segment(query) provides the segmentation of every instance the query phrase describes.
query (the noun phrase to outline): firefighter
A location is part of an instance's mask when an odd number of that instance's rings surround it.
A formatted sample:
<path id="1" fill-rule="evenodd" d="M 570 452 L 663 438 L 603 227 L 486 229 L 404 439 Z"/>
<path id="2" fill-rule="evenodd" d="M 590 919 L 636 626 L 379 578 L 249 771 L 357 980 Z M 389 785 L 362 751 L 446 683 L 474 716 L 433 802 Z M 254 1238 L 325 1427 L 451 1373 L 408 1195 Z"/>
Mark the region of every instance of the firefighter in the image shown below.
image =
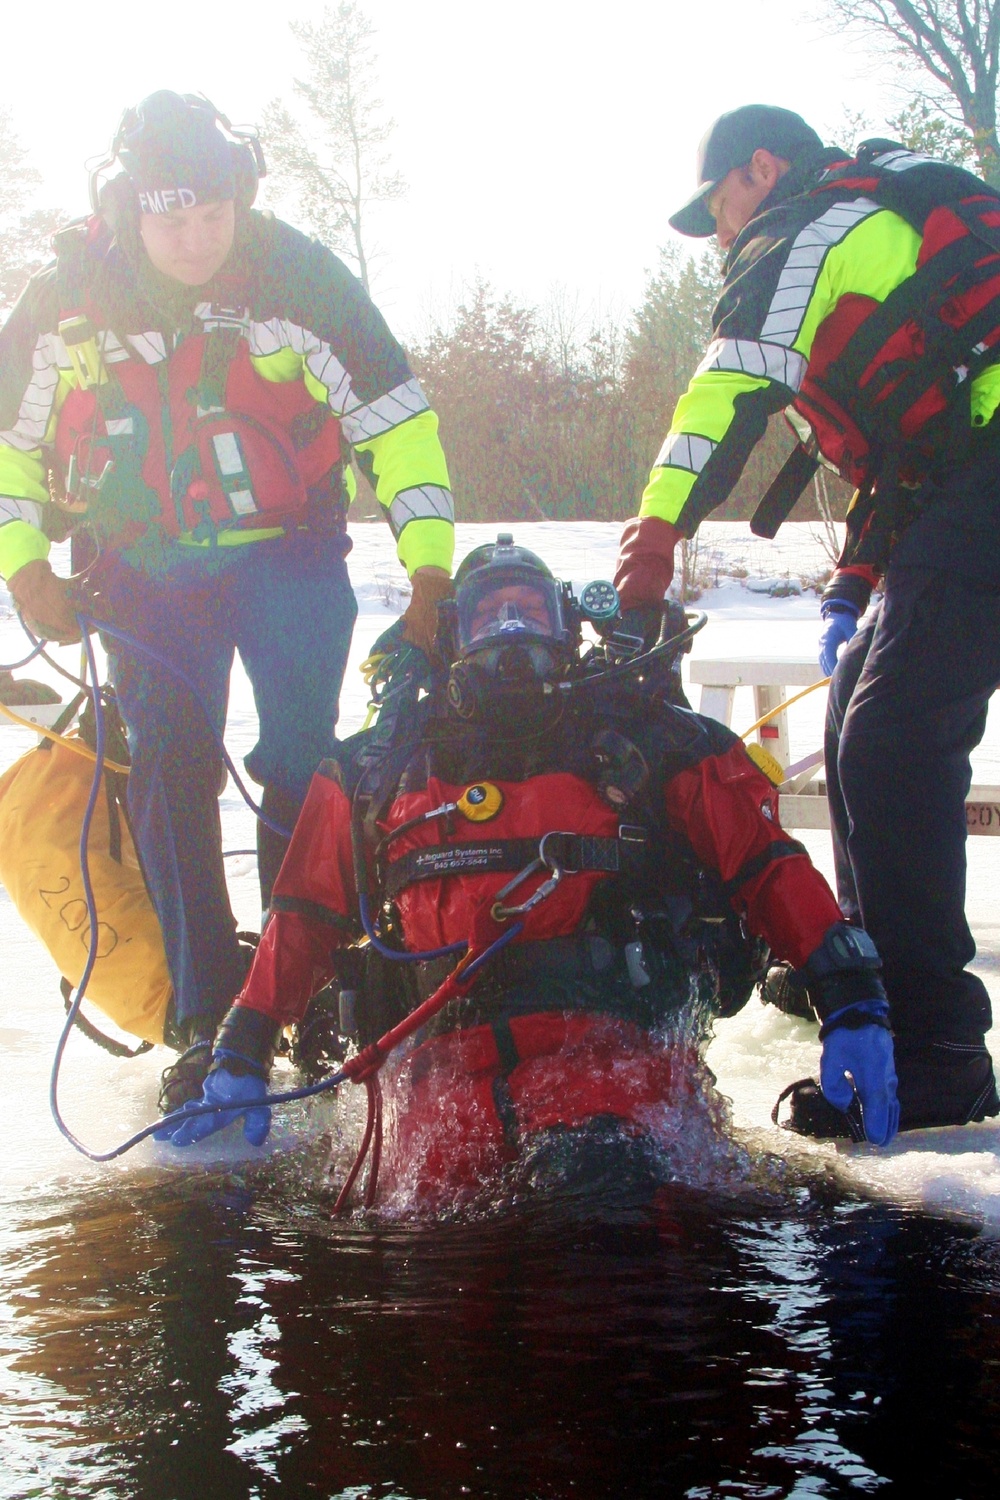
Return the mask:
<path id="1" fill-rule="evenodd" d="M 93 216 L 57 235 L 55 262 L 32 278 L 0 334 L 0 570 L 27 625 L 51 642 L 77 641 L 79 609 L 122 633 L 103 639 L 133 758 L 127 796 L 139 854 L 164 937 L 174 992 L 170 1034 L 184 1054 L 164 1076 L 163 1108 L 199 1095 L 214 1031 L 246 975 L 223 874 L 218 796 L 229 674 L 237 650 L 253 686 L 261 731 L 246 763 L 269 821 L 257 834 L 263 906 L 312 774 L 333 745 L 338 699 L 357 608 L 347 570 L 348 458 L 352 452 L 371 480 L 413 585 L 404 627 L 408 640 L 429 646 L 436 600 L 449 591 L 454 512 L 436 420 L 399 346 L 360 284 L 328 249 L 251 206 L 264 165 L 256 135 L 235 131 L 204 97 L 159 91 L 124 113 L 107 160 L 91 179 Z M 50 537 L 74 533 L 74 558 L 87 558 L 86 587 L 56 575 L 48 561 Z"/>
<path id="2" fill-rule="evenodd" d="M 823 143 L 798 114 L 755 104 L 720 116 L 698 151 L 698 191 L 669 222 L 683 235 L 716 238 L 727 259 L 711 344 L 680 403 L 634 520 L 624 530 L 616 581 L 626 607 L 657 606 L 672 577 L 673 551 L 730 492 L 770 415 L 784 408 L 802 440 L 759 508 L 754 528 L 771 536 L 822 458 L 856 486 L 843 554 L 822 599 L 821 666 L 830 672 L 844 643 L 850 641 L 833 680 L 827 729 L 827 772 L 841 903 L 846 916 L 864 923 L 882 957 L 896 1040 L 902 1129 L 977 1121 L 1000 1111 L 986 1035 L 992 1018 L 986 987 L 967 967 L 976 950 L 965 917 L 965 797 L 970 781 L 970 753 L 982 737 L 988 700 L 1000 681 L 1000 470 L 996 462 L 1000 384 L 1000 199 L 979 178 L 886 141 L 865 141 L 854 158 Z M 793 1102 L 793 1125 L 809 1134 L 837 1135 L 844 1123 L 815 1092 Z M 855 627 L 877 582 L 885 593 L 881 609 L 855 637 Z"/>
<path id="3" fill-rule="evenodd" d="M 805 853 L 779 826 L 776 789 L 730 730 L 675 704 L 668 656 L 623 652 L 616 634 L 581 659 L 581 601 L 532 553 L 503 535 L 468 555 L 456 574 L 456 603 L 441 608 L 436 653 L 446 665 L 404 709 L 395 689 L 397 730 L 379 725 L 343 743 L 316 774 L 275 887 L 272 908 L 248 980 L 218 1032 L 204 1099 L 234 1109 L 165 1127 L 179 1146 L 202 1138 L 242 1114 L 248 1139 L 262 1142 L 270 1120 L 263 1099 L 277 1037 L 333 975 L 348 985 L 365 901 L 398 951 L 437 955 L 413 964 L 382 960 L 374 940 L 367 948 L 360 1004 L 376 1010 L 359 1039 L 372 1040 L 438 987 L 483 910 L 500 923 L 519 917 L 524 929 L 482 972 L 465 999 L 448 1007 L 404 1064 L 395 1130 L 421 1157 L 411 1171 L 420 1180 L 466 1154 L 468 1182 L 544 1128 L 571 1129 L 608 1116 L 638 1132 L 671 1086 L 661 1038 L 697 992 L 713 1014 L 732 1014 L 750 995 L 754 981 L 753 933 L 800 970 L 823 1026 L 822 1088 L 860 1134 L 883 1144 L 897 1129 L 891 1039 L 877 955 L 867 933 L 844 923 L 833 895 Z"/>

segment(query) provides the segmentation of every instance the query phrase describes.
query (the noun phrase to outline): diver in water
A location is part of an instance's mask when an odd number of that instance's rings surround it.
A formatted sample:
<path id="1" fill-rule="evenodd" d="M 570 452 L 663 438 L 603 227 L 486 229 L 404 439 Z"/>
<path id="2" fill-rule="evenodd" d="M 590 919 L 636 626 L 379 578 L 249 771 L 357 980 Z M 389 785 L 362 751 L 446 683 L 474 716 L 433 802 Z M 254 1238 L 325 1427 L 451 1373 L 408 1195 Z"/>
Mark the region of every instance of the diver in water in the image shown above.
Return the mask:
<path id="1" fill-rule="evenodd" d="M 675 663 L 685 635 L 653 645 L 624 632 L 611 584 L 590 584 L 577 599 L 537 557 L 505 535 L 467 555 L 456 576 L 456 598 L 439 607 L 435 660 L 399 652 L 377 725 L 343 742 L 316 773 L 275 886 L 270 912 L 248 979 L 219 1029 L 203 1100 L 234 1109 L 168 1126 L 173 1143 L 186 1146 L 243 1115 L 246 1138 L 258 1144 L 267 1135 L 266 1083 L 282 1029 L 306 1016 L 311 998 L 332 980 L 357 1018 L 342 1025 L 364 1046 L 438 989 L 483 911 L 497 924 L 520 922 L 520 931 L 426 1027 L 396 1069 L 387 1147 L 421 1179 L 480 1180 L 541 1132 L 616 1121 L 626 1134 L 642 1134 L 658 1106 L 680 1096 L 715 1016 L 732 1014 L 745 1003 L 770 951 L 801 971 L 822 1027 L 821 1089 L 869 1141 L 886 1143 L 898 1128 L 892 1041 L 877 952 L 863 929 L 845 925 L 832 893 L 804 850 L 779 825 L 777 790 L 730 729 L 685 707 Z M 596 625 L 597 643 L 583 643 L 583 620 Z M 395 962 L 391 952 L 424 955 L 418 962 Z"/>

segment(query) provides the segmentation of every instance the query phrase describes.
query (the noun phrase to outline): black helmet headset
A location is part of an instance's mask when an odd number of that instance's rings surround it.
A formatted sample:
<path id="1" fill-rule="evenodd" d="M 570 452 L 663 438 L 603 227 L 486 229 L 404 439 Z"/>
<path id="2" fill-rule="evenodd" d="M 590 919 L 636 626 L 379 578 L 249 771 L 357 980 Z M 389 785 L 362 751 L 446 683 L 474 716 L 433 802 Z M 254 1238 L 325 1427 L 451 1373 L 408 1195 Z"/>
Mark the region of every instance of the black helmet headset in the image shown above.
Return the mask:
<path id="1" fill-rule="evenodd" d="M 236 127 L 203 95 L 160 90 L 124 111 L 106 156 L 89 170 L 91 210 L 113 220 L 125 211 L 163 212 L 200 202 L 232 198 L 241 207 L 251 206 L 261 177 L 267 172 L 259 135 L 253 127 Z M 106 173 L 118 162 L 124 171 L 106 181 Z"/>

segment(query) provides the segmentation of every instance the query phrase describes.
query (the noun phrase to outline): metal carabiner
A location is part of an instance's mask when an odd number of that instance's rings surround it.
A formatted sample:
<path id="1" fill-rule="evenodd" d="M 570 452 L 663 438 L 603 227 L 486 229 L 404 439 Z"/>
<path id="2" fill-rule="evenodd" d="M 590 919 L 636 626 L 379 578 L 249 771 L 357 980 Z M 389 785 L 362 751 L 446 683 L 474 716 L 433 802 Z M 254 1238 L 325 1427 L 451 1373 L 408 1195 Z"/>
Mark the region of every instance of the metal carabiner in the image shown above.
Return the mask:
<path id="1" fill-rule="evenodd" d="M 564 836 L 559 830 L 550 830 L 540 838 L 538 856 L 519 872 L 497 892 L 491 912 L 494 921 L 501 922 L 528 912 L 550 896 L 558 886 L 564 874 L 577 872 L 567 872 L 555 857 L 546 851 L 546 842 L 552 836 Z M 550 870 L 549 878 L 541 883 L 530 897 L 522 904 L 515 906 L 503 906 L 503 899 L 532 875 L 544 869 Z"/>
<path id="2" fill-rule="evenodd" d="M 527 906 L 504 907 L 503 899 L 533 874 L 546 867 L 542 860 L 536 857 L 498 890 L 491 911 L 492 920 L 499 922 L 505 921 L 527 909 Z"/>

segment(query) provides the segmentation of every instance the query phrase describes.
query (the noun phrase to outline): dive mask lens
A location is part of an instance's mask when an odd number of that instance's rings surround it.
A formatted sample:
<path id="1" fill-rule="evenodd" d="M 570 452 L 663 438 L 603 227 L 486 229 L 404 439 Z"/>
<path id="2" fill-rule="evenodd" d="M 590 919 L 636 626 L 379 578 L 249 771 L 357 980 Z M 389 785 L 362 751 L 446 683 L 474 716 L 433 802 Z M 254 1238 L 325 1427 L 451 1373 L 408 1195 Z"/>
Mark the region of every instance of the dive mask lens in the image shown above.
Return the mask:
<path id="1" fill-rule="evenodd" d="M 554 581 L 518 570 L 504 571 L 485 568 L 479 577 L 475 573 L 459 591 L 458 604 L 459 650 L 463 652 L 487 642 L 524 640 L 533 637 L 560 639 L 563 632 L 559 595 Z"/>

